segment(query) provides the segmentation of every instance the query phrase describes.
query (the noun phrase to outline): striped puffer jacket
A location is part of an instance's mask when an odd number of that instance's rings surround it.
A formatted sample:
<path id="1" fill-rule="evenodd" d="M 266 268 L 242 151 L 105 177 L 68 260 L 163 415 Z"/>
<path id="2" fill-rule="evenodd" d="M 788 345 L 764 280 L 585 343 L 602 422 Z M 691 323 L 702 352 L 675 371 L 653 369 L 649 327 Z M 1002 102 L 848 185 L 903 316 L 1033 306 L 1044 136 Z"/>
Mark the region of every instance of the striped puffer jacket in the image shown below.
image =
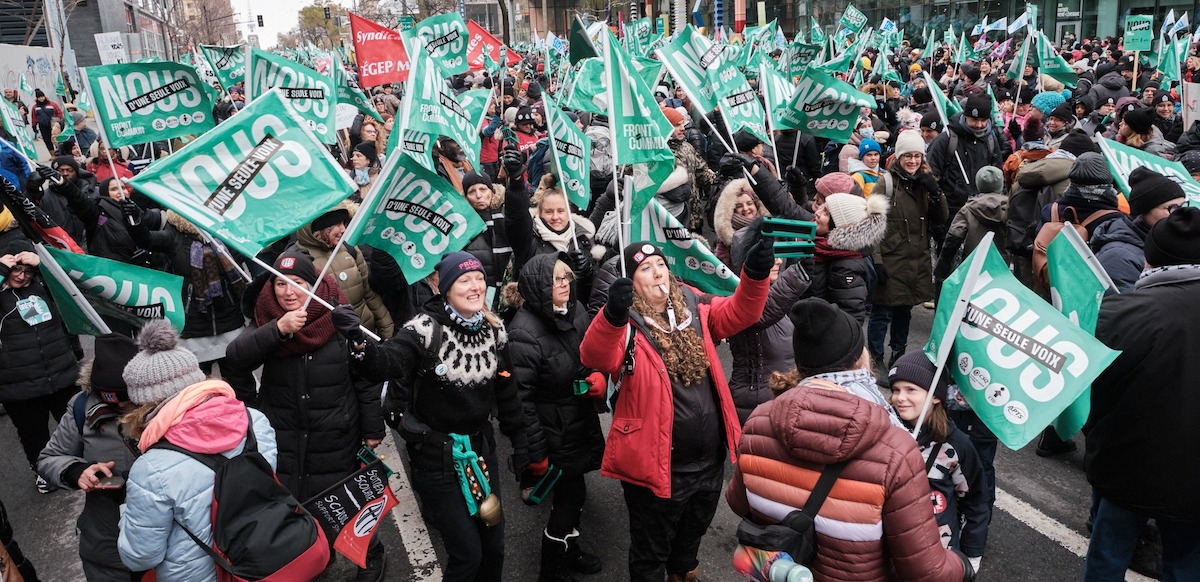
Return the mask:
<path id="1" fill-rule="evenodd" d="M 825 465 L 844 461 L 848 462 L 816 517 L 817 553 L 811 568 L 817 581 L 865 581 L 894 580 L 951 581 L 965 580 L 964 571 L 973 574 L 964 556 L 942 547 L 930 500 L 923 462 L 913 437 L 890 423 L 886 409 L 856 396 L 815 383 L 803 384 L 758 407 L 747 421 L 737 452 L 737 464 L 725 498 L 735 513 L 761 524 L 775 523 L 804 504 Z"/>

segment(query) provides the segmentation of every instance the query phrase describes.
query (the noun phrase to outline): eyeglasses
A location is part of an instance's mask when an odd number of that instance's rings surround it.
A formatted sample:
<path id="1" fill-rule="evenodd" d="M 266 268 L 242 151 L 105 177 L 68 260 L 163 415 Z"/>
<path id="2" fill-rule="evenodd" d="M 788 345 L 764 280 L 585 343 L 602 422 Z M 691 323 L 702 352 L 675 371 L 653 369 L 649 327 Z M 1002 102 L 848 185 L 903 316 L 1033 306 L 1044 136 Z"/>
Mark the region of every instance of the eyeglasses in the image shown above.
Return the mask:
<path id="1" fill-rule="evenodd" d="M 1183 206 L 1182 204 L 1169 204 L 1158 207 L 1164 210 L 1169 214 L 1171 214 Z"/>
<path id="2" fill-rule="evenodd" d="M 574 281 L 575 277 L 573 273 L 568 273 L 563 275 L 554 277 L 554 283 L 556 286 L 563 285 L 568 285 Z"/>
<path id="3" fill-rule="evenodd" d="M 34 267 L 21 266 L 17 266 L 10 269 L 9 274 L 12 275 L 20 275 L 27 276 L 34 271 Z"/>
<path id="4" fill-rule="evenodd" d="M 919 159 L 924 157 L 924 154 L 915 152 L 910 153 L 906 153 L 900 156 L 900 159 L 904 160 L 907 159 Z"/>

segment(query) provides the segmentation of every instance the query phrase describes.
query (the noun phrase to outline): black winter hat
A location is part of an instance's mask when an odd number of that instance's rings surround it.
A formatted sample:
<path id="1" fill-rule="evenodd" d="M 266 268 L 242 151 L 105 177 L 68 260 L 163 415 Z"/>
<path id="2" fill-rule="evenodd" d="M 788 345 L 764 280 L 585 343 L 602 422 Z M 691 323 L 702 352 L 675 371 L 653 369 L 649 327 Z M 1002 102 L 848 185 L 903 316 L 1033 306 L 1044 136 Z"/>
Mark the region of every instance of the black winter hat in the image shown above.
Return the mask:
<path id="1" fill-rule="evenodd" d="M 468 192 L 472 186 L 479 184 L 484 184 L 490 189 L 494 189 L 493 183 L 488 175 L 484 174 L 480 174 L 473 172 L 467 172 L 462 178 L 462 191 L 464 194 Z"/>
<path id="2" fill-rule="evenodd" d="M 666 260 L 665 256 L 660 248 L 654 245 L 642 242 L 627 244 L 622 254 L 626 272 L 628 277 L 632 277 L 634 272 L 641 263 L 653 256 L 659 256 Z"/>
<path id="3" fill-rule="evenodd" d="M 528 99 L 535 101 L 541 100 L 542 96 L 542 88 L 538 83 L 534 82 L 528 85 L 526 89 L 526 95 Z"/>
<path id="4" fill-rule="evenodd" d="M 1123 123 L 1127 125 L 1136 134 L 1142 135 L 1152 132 L 1154 113 L 1152 109 L 1142 107 L 1124 114 Z"/>
<path id="5" fill-rule="evenodd" d="M 438 284 L 440 293 L 445 296 L 456 280 L 465 274 L 474 271 L 478 271 L 486 276 L 486 272 L 480 260 L 470 253 L 463 251 L 458 251 L 446 254 L 435 266 L 439 279 Z"/>
<path id="6" fill-rule="evenodd" d="M 1019 89 L 1016 95 L 1016 100 L 1020 103 L 1027 104 L 1031 104 L 1033 97 L 1037 94 L 1027 85 L 1022 85 Z"/>
<path id="7" fill-rule="evenodd" d="M 1008 100 L 1013 100 L 1014 98 L 1013 94 L 1010 90 L 1002 88 L 998 88 L 993 91 L 997 103 L 1002 102 Z"/>
<path id="8" fill-rule="evenodd" d="M 923 351 L 917 350 L 905 353 L 896 360 L 889 372 L 888 377 L 889 383 L 894 385 L 897 381 L 906 381 L 925 389 L 928 392 L 935 376 L 936 368 Z M 944 402 L 947 397 L 949 382 L 949 370 L 943 372 L 933 393 L 934 396 Z"/>
<path id="9" fill-rule="evenodd" d="M 302 252 L 294 251 L 289 251 L 280 255 L 276 260 L 274 266 L 277 271 L 285 276 L 290 275 L 294 275 L 299 277 L 310 285 L 315 286 L 317 281 L 318 272 L 310 256 Z"/>
<path id="10" fill-rule="evenodd" d="M 1073 107 L 1069 103 L 1065 102 L 1052 109 L 1050 116 L 1064 121 L 1068 123 L 1072 123 L 1076 120 Z"/>
<path id="11" fill-rule="evenodd" d="M 1144 251 L 1146 263 L 1152 267 L 1158 267 L 1182 264 L 1200 264 L 1200 208 L 1186 206 L 1180 208 L 1155 224 L 1146 237 Z"/>
<path id="12" fill-rule="evenodd" d="M 1073 162 L 1068 175 L 1072 185 L 1112 185 L 1112 179 L 1106 160 L 1101 154 L 1094 152 L 1086 152 L 1081 155 Z"/>
<path id="13" fill-rule="evenodd" d="M 933 99 L 931 91 L 928 87 L 922 87 L 914 90 L 912 94 L 912 101 L 916 104 L 932 103 Z"/>
<path id="14" fill-rule="evenodd" d="M 1191 150 L 1184 153 L 1175 160 L 1184 166 L 1187 171 L 1192 174 L 1196 173 L 1200 173 L 1200 150 Z"/>
<path id="15" fill-rule="evenodd" d="M 1088 136 L 1086 132 L 1080 129 L 1075 129 L 1068 133 L 1061 143 L 1059 149 L 1069 152 L 1077 157 L 1087 152 L 1098 152 L 1098 148 Z"/>
<path id="16" fill-rule="evenodd" d="M 968 97 L 963 107 L 963 112 L 966 117 L 990 119 L 991 115 L 992 102 L 990 97 L 984 93 L 977 93 Z"/>
<path id="17" fill-rule="evenodd" d="M 15 255 L 24 252 L 35 252 L 35 249 L 32 243 L 27 239 L 22 237 L 13 239 L 5 245 L 2 251 L 0 251 L 0 255 Z"/>
<path id="18" fill-rule="evenodd" d="M 39 88 L 40 89 L 35 89 L 35 98 L 42 98 L 46 97 L 46 96 L 43 90 Z"/>
<path id="19" fill-rule="evenodd" d="M 355 146 L 353 151 L 359 152 L 365 157 L 366 157 L 371 165 L 377 165 L 379 161 L 377 148 L 374 142 L 370 142 L 364 141 Z"/>
<path id="20" fill-rule="evenodd" d="M 852 316 L 821 298 L 808 298 L 795 302 L 788 315 L 794 325 L 793 340 L 794 360 L 798 367 L 811 370 L 835 368 L 847 369 L 861 357 L 865 341 L 861 326 Z"/>
<path id="21" fill-rule="evenodd" d="M 1130 190 L 1129 203 L 1131 216 L 1139 216 L 1145 214 L 1157 206 L 1174 199 L 1186 197 L 1182 187 L 1175 181 L 1145 167 L 1137 167 L 1130 175 L 1128 179 Z"/>
<path id="22" fill-rule="evenodd" d="M 763 142 L 758 137 L 743 129 L 735 133 L 733 137 L 738 152 L 748 152 Z"/>
<path id="23" fill-rule="evenodd" d="M 528 106 L 523 106 L 519 108 L 515 118 L 515 124 L 519 125 L 522 124 L 531 124 L 535 123 L 533 116 L 532 109 Z"/>
<path id="24" fill-rule="evenodd" d="M 1174 100 L 1169 92 L 1157 88 L 1154 92 L 1152 103 L 1156 105 L 1160 103 L 1174 103 Z"/>
<path id="25" fill-rule="evenodd" d="M 923 115 L 920 122 L 920 127 L 931 129 L 935 131 L 940 131 L 944 129 L 945 125 L 941 118 L 940 114 L 935 110 L 931 110 Z"/>
<path id="26" fill-rule="evenodd" d="M 138 346 L 131 337 L 122 334 L 110 333 L 95 338 L 95 354 L 90 377 L 91 388 L 104 403 L 113 404 L 129 401 L 127 385 L 123 377 L 123 372 L 126 365 L 138 352 Z"/>
<path id="27" fill-rule="evenodd" d="M 347 225 L 350 220 L 349 210 L 341 207 L 335 207 L 313 220 L 311 224 L 311 230 L 315 233 L 335 225 L 340 224 Z"/>

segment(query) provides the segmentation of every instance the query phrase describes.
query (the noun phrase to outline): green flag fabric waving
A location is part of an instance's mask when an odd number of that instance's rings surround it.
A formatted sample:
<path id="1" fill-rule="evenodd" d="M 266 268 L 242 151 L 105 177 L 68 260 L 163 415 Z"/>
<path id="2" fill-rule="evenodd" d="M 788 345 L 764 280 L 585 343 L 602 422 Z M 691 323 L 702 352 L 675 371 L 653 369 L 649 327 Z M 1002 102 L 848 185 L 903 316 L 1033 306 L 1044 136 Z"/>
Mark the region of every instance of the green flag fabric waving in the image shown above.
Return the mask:
<path id="1" fill-rule="evenodd" d="M 570 202 L 580 209 L 588 209 L 590 198 L 590 173 L 592 140 L 553 102 L 553 98 L 548 98 L 546 110 L 547 120 L 555 171 L 560 185 Z"/>
<path id="2" fill-rule="evenodd" d="M 1193 179 L 1182 164 L 1153 155 L 1109 139 L 1096 139 L 1107 162 L 1117 188 L 1128 197 L 1131 192 L 1128 181 L 1129 175 L 1135 168 L 1144 167 L 1169 178 L 1180 184 L 1191 205 L 1200 205 L 1200 184 Z"/>
<path id="3" fill-rule="evenodd" d="M 1107 289 L 1115 286 L 1086 243 L 1074 228 L 1064 227 L 1047 247 L 1047 255 L 1052 305 L 1083 330 L 1094 335 L 1101 303 Z M 1090 410 L 1090 385 L 1054 422 L 1055 429 L 1063 439 L 1070 439 L 1082 429 Z"/>
<path id="4" fill-rule="evenodd" d="M 637 216 L 647 205 L 659 186 L 674 168 L 675 156 L 666 143 L 673 129 L 643 82 L 634 72 L 628 57 L 610 31 L 606 44 L 605 84 L 609 93 L 609 121 L 614 134 L 613 147 L 614 160 L 617 165 L 634 165 L 634 191 L 630 210 L 631 216 Z"/>
<path id="5" fill-rule="evenodd" d="M 413 50 L 410 50 L 411 64 L 408 83 L 396 126 L 407 130 L 448 137 L 454 140 L 463 150 L 472 166 L 476 168 L 481 167 L 479 162 L 481 143 L 478 124 L 471 118 L 458 100 L 453 90 L 444 80 L 445 75 L 433 57 L 421 47 L 422 39 L 414 39 Z"/>
<path id="6" fill-rule="evenodd" d="M 777 113 L 781 129 L 796 129 L 814 136 L 821 137 L 844 143 L 848 141 L 855 128 L 854 124 L 862 107 L 875 107 L 874 98 L 857 90 L 849 84 L 820 69 L 810 68 L 796 87 L 791 101 Z"/>
<path id="7" fill-rule="evenodd" d="M 274 88 L 280 88 L 280 94 L 290 101 L 292 109 L 304 119 L 307 128 L 325 144 L 336 144 L 336 113 L 337 91 L 332 79 L 310 68 L 277 55 L 250 47 L 249 52 L 246 83 L 247 99 L 252 99 L 264 94 Z"/>
<path id="8" fill-rule="evenodd" d="M 1028 58 L 1030 44 L 1033 36 L 1029 35 L 1025 39 L 1015 56 L 1008 70 L 1006 71 L 1005 76 L 1009 81 L 1018 79 L 1023 76 L 1023 70 Z"/>
<path id="9" fill-rule="evenodd" d="M 826 36 L 819 22 L 814 18 L 810 16 L 810 39 L 811 43 L 819 46 L 826 44 Z"/>
<path id="10" fill-rule="evenodd" d="M 195 68 L 177 63 L 160 61 L 152 63 L 134 63 L 84 68 L 89 93 L 95 98 L 97 121 L 111 147 L 120 147 L 191 135 L 199 135 L 214 126 L 213 103 Z"/>
<path id="11" fill-rule="evenodd" d="M 353 76 L 347 72 L 340 62 L 335 62 L 332 71 L 336 88 L 338 101 L 353 105 L 361 113 L 384 124 L 384 119 L 377 111 L 370 100 L 358 85 Z"/>
<path id="12" fill-rule="evenodd" d="M 408 162 L 405 156 L 394 155 L 389 157 L 366 199 L 344 234 L 347 244 L 367 244 L 392 256 L 397 261 L 407 280 L 418 281 L 429 275 L 443 254 L 460 250 L 485 228 L 483 221 L 462 195 L 447 181 L 432 170 Z"/>
<path id="13" fill-rule="evenodd" d="M 744 74 L 730 61 L 721 60 L 707 71 L 710 82 L 716 87 L 716 95 L 718 99 L 718 106 L 729 132 L 734 133 L 743 129 L 766 143 L 774 143 L 765 125 L 765 113 L 756 93 L 750 86 Z"/>
<path id="14" fill-rule="evenodd" d="M 35 160 L 39 157 L 34 140 L 32 130 L 16 107 L 6 99 L 0 99 L 0 120 L 6 132 L 13 137 L 13 144 L 29 159 Z"/>
<path id="15" fill-rule="evenodd" d="M 691 232 L 677 221 L 657 200 L 651 200 L 645 211 L 633 217 L 631 229 L 631 242 L 649 242 L 662 250 L 673 274 L 685 280 L 704 292 L 725 296 L 733 295 L 739 281 L 738 276 L 716 257 L 704 243 L 692 237 Z"/>
<path id="16" fill-rule="evenodd" d="M 1061 82 L 1068 87 L 1074 88 L 1078 81 L 1078 76 L 1071 65 L 1067 63 L 1065 59 L 1055 51 L 1053 42 L 1048 39 L 1044 33 L 1039 31 L 1038 36 L 1037 49 L 1035 53 L 1036 66 L 1039 73 L 1047 75 Z"/>
<path id="17" fill-rule="evenodd" d="M 993 244 L 979 246 L 944 283 L 926 352 L 935 361 L 941 339 L 950 325 L 957 326 L 947 367 L 964 398 L 987 427 L 1008 447 L 1017 450 L 1036 437 L 1072 403 L 1076 401 L 1085 389 L 1118 355 L 1044 301 L 1015 278 Z M 973 289 L 964 289 L 964 278 L 976 253 L 986 253 L 981 271 Z M 961 321 L 951 322 L 950 318 L 961 292 L 969 300 L 966 313 Z"/>
<path id="18" fill-rule="evenodd" d="M 944 92 L 933 80 L 927 71 L 922 73 L 927 85 L 931 92 L 935 106 L 944 121 L 948 124 L 952 116 L 962 113 L 962 109 L 956 100 L 947 98 Z"/>
<path id="19" fill-rule="evenodd" d="M 702 35 L 694 26 L 688 24 L 672 42 L 658 49 L 657 54 L 671 75 L 696 107 L 705 114 L 717 108 L 717 99 L 714 86 L 708 75 L 707 71 L 721 62 L 721 54 L 725 45 L 716 45 Z"/>
<path id="20" fill-rule="evenodd" d="M 292 233 L 356 191 L 357 187 L 328 151 L 307 128 L 307 123 L 281 94 L 281 90 L 268 90 L 246 106 L 241 112 L 170 156 L 153 163 L 128 183 L 246 256 L 254 256 L 265 246 Z"/>
<path id="21" fill-rule="evenodd" d="M 607 105 L 604 81 L 604 63 L 602 58 L 585 58 L 580 61 L 577 72 L 568 78 L 569 87 L 565 91 L 567 96 L 566 106 L 572 109 L 584 111 L 595 114 L 607 114 Z"/>
<path id="22" fill-rule="evenodd" d="M 428 56 L 438 63 L 447 76 L 466 73 L 469 68 L 467 53 L 468 29 L 462 17 L 457 11 L 430 17 L 418 22 L 414 30 L 415 36 L 424 39 L 423 48 Z M 413 51 L 409 51 L 410 59 Z"/>
<path id="23" fill-rule="evenodd" d="M 784 113 L 794 94 L 795 88 L 785 76 L 765 62 L 760 62 L 759 85 L 763 93 L 767 112 L 772 129 L 787 126 Z"/>
<path id="24" fill-rule="evenodd" d="M 50 253 L 99 314 L 124 321 L 138 327 L 153 319 L 167 319 L 178 329 L 184 329 L 185 307 L 181 295 L 184 280 L 180 276 L 104 258 L 62 250 L 47 246 L 46 251 Z M 68 291 L 50 273 L 43 278 L 54 297 L 69 331 L 74 334 L 95 335 L 97 331 L 70 297 Z"/>
<path id="25" fill-rule="evenodd" d="M 246 52 L 243 46 L 218 46 L 200 45 L 200 51 L 224 90 L 227 91 L 237 83 L 245 79 Z"/>
<path id="26" fill-rule="evenodd" d="M 840 20 L 839 25 L 847 29 L 857 34 L 867 24 L 867 17 L 860 11 L 851 4 L 848 4 Z"/>

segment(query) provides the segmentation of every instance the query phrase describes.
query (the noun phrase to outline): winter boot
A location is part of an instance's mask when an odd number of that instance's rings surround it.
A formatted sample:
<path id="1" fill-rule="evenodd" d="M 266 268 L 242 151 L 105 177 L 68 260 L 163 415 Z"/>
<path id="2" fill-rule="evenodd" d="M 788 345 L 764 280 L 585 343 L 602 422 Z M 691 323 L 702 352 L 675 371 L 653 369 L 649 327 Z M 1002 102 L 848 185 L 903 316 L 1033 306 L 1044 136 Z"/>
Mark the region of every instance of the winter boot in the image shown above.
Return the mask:
<path id="1" fill-rule="evenodd" d="M 577 573 L 586 574 L 595 574 L 601 572 L 603 567 L 600 559 L 596 556 L 583 551 L 580 547 L 579 540 L 580 533 L 573 529 L 571 533 L 566 536 L 567 548 L 565 559 L 565 563 L 570 570 Z"/>
<path id="2" fill-rule="evenodd" d="M 556 538 L 550 535 L 547 531 L 543 531 L 544 535 L 542 539 L 541 558 L 538 582 L 576 582 L 566 564 L 567 553 L 570 546 L 569 542 L 565 539 Z"/>
<path id="3" fill-rule="evenodd" d="M 904 349 L 897 351 L 894 348 L 888 361 L 887 369 L 890 374 L 890 369 L 895 366 L 896 361 L 905 353 Z"/>
<path id="4" fill-rule="evenodd" d="M 1062 440 L 1053 426 L 1048 426 L 1042 433 L 1041 437 L 1038 442 L 1035 452 L 1039 457 L 1048 457 L 1060 454 L 1073 452 L 1078 449 L 1076 443 L 1072 440 Z"/>
<path id="5" fill-rule="evenodd" d="M 366 568 L 359 568 L 354 579 L 355 582 L 381 582 L 384 578 L 386 571 L 386 550 L 382 543 L 377 538 L 372 540 L 368 548 L 366 559 Z"/>
<path id="6" fill-rule="evenodd" d="M 698 582 L 697 575 L 698 567 L 689 572 L 682 574 L 668 574 L 668 582 Z"/>

